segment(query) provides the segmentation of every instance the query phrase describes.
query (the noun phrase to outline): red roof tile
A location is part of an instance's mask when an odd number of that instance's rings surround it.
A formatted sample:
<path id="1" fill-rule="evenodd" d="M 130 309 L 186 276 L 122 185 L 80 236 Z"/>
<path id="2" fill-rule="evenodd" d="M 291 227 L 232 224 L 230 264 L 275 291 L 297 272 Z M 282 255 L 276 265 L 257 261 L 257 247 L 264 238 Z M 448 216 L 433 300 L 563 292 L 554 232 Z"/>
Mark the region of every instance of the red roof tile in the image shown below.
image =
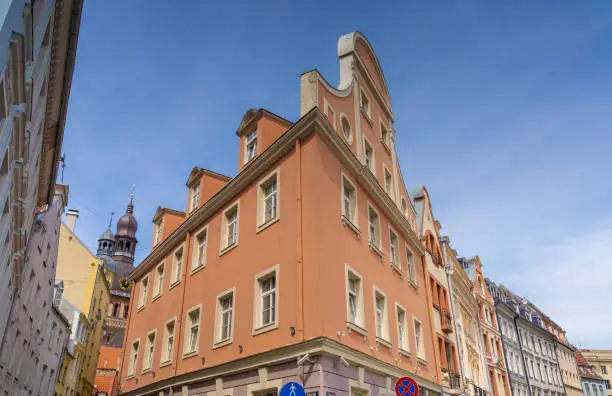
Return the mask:
<path id="1" fill-rule="evenodd" d="M 587 378 L 595 379 L 599 380 L 603 380 L 603 378 L 597 374 L 592 370 L 591 366 L 578 349 L 575 350 L 576 361 L 578 372 L 580 376 Z"/>
<path id="2" fill-rule="evenodd" d="M 122 349 L 105 347 L 101 347 L 97 368 L 112 369 L 116 370 L 118 368 L 120 355 Z"/>
<path id="3" fill-rule="evenodd" d="M 116 377 L 117 376 L 96 376 L 94 380 L 95 387 L 96 387 L 98 391 L 103 392 L 104 392 L 108 395 L 111 395 L 114 385 Z"/>

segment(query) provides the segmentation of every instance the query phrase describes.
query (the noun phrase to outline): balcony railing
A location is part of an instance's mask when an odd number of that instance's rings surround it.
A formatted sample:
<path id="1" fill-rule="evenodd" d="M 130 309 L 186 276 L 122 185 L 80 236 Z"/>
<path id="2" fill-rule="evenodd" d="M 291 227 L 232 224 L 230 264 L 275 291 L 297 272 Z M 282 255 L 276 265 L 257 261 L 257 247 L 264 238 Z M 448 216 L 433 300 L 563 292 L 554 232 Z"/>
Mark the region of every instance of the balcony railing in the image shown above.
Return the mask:
<path id="1" fill-rule="evenodd" d="M 452 326 L 452 316 L 450 312 L 446 309 L 442 308 L 440 312 L 441 318 L 441 325 L 442 331 L 446 333 L 450 333 L 453 331 Z"/>

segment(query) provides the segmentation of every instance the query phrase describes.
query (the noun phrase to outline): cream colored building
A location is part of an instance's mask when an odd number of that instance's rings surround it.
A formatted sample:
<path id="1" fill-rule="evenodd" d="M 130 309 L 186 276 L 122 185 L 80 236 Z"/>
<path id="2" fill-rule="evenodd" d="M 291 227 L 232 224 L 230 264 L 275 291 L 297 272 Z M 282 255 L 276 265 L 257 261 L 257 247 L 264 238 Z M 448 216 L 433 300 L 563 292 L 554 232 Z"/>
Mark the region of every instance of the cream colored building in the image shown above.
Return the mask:
<path id="1" fill-rule="evenodd" d="M 602 377 L 605 383 L 608 396 L 612 396 L 612 350 L 581 349 L 582 354 L 587 361 L 594 369 L 597 374 Z"/>
<path id="2" fill-rule="evenodd" d="M 74 232 L 79 212 L 70 209 L 66 216 L 66 224 L 61 224 L 56 278 L 64 282 L 64 296 L 76 309 L 84 314 L 88 324 L 83 333 L 76 336 L 80 341 L 75 343 L 72 366 L 76 377 L 76 391 L 82 395 L 88 395 L 92 392 L 98 359 L 106 325 L 105 320 L 110 299 L 110 285 L 113 273 L 105 268 L 100 260 L 98 260 L 78 238 Z"/>

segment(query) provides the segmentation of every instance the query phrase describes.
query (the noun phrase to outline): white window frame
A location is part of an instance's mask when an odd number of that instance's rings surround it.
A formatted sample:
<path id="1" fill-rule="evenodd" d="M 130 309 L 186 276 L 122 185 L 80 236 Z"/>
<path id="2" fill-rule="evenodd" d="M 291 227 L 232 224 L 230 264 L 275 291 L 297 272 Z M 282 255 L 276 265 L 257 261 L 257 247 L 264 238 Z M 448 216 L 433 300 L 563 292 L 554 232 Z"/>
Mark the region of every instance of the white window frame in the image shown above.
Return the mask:
<path id="1" fill-rule="evenodd" d="M 381 290 L 375 286 L 373 286 L 373 301 L 376 335 L 376 341 L 384 343 L 390 343 L 389 330 L 388 307 L 387 299 L 387 295 Z M 378 304 L 379 297 L 382 298 L 383 306 L 379 316 L 379 309 Z M 380 326 L 380 332 L 378 331 Z"/>
<path id="2" fill-rule="evenodd" d="M 176 316 L 169 320 L 164 323 L 164 332 L 162 342 L 162 349 L 160 353 L 160 367 L 164 366 L 171 363 L 173 358 L 174 348 L 176 344 L 177 339 L 176 338 L 177 327 L 176 320 Z M 172 346 L 169 352 L 168 347 L 169 343 L 170 335 L 168 331 L 168 327 L 171 323 L 173 327 L 172 342 Z"/>
<path id="3" fill-rule="evenodd" d="M 258 130 L 256 129 L 244 135 L 245 142 L 244 151 L 244 165 L 250 161 L 257 156 L 258 142 Z M 249 148 L 249 145 L 254 142 L 254 151 L 251 155 Z"/>
<path id="4" fill-rule="evenodd" d="M 393 173 L 387 168 L 385 164 L 383 164 L 383 184 L 385 192 L 386 192 L 393 201 L 395 201 Z M 387 174 L 389 177 L 389 186 L 387 186 Z"/>
<path id="5" fill-rule="evenodd" d="M 391 130 L 385 124 L 381 118 L 379 121 L 380 126 L 379 131 L 380 141 L 386 149 L 390 150 L 390 145 L 389 143 Z"/>
<path id="6" fill-rule="evenodd" d="M 190 213 L 195 211 L 198 207 L 199 203 L 200 189 L 200 183 L 198 180 L 198 183 L 194 185 L 191 189 L 190 209 L 189 211 Z"/>
<path id="7" fill-rule="evenodd" d="M 397 270 L 398 272 L 402 273 L 402 255 L 400 252 L 400 242 L 398 234 L 393 228 L 389 226 L 389 261 L 393 268 Z M 396 239 L 394 244 L 393 239 Z M 393 261 L 395 257 L 395 262 Z"/>
<path id="8" fill-rule="evenodd" d="M 155 272 L 155 276 L 154 293 L 152 297 L 152 301 L 156 300 L 158 298 L 162 295 L 163 289 L 163 283 L 165 276 L 165 260 L 164 260 L 157 266 L 156 267 Z M 162 271 L 160 275 L 160 267 Z"/>
<path id="9" fill-rule="evenodd" d="M 239 236 L 240 214 L 240 200 L 237 200 L 225 209 L 222 214 L 222 219 L 220 251 L 219 254 L 220 256 L 224 254 L 234 248 L 238 246 Z M 229 229 L 228 216 L 229 212 L 234 210 L 236 211 L 235 232 L 235 240 L 230 245 L 228 242 Z"/>
<path id="10" fill-rule="evenodd" d="M 182 274 L 184 265 L 185 255 L 184 245 L 181 246 L 174 250 L 172 254 L 172 269 L 170 281 L 170 288 L 171 288 L 178 284 L 182 279 Z M 181 261 L 177 260 L 178 253 L 180 253 Z"/>
<path id="11" fill-rule="evenodd" d="M 426 360 L 426 355 L 424 342 L 423 335 L 423 326 L 422 321 L 415 316 L 413 316 L 413 330 L 415 338 L 415 351 L 418 358 L 424 361 Z M 417 333 L 417 322 L 419 325 L 419 330 Z M 417 339 L 421 341 L 417 343 Z"/>
<path id="12" fill-rule="evenodd" d="M 363 136 L 364 144 L 363 152 L 364 154 L 364 164 L 376 177 L 376 169 L 375 152 L 374 147 L 367 138 L 366 136 Z M 368 167 L 367 154 L 367 148 L 369 147 L 372 155 L 370 160 L 370 164 Z"/>
<path id="13" fill-rule="evenodd" d="M 140 286 L 139 289 L 138 308 L 139 310 L 145 307 L 148 293 L 149 281 L 149 274 L 147 274 L 147 275 L 143 277 L 141 281 L 139 282 Z"/>
<path id="14" fill-rule="evenodd" d="M 258 183 L 257 190 L 258 197 L 257 202 L 257 219 L 256 232 L 259 232 L 276 222 L 280 219 L 280 168 L 278 167 L 267 175 Z M 274 178 L 276 185 L 276 191 L 269 197 L 275 196 L 275 216 L 267 220 L 265 219 L 266 211 L 266 201 L 268 197 L 265 194 L 265 189 Z"/>
<path id="15" fill-rule="evenodd" d="M 193 256 L 192 260 L 190 273 L 193 274 L 199 270 L 205 267 L 207 262 L 207 251 L 209 240 L 208 235 L 208 225 L 207 225 L 194 235 L 194 247 Z M 200 251 L 201 239 L 204 239 L 204 246 L 202 251 Z"/>
<path id="16" fill-rule="evenodd" d="M 403 196 L 402 195 L 401 202 L 401 209 L 403 214 L 405 218 L 408 218 L 408 206 L 407 199 Z"/>
<path id="17" fill-rule="evenodd" d="M 265 270 L 256 275 L 254 280 L 253 319 L 253 329 L 252 334 L 255 335 L 278 328 L 279 318 L 279 307 L 280 295 L 279 293 L 280 287 L 279 279 L 280 281 L 279 272 L 280 266 L 277 264 L 272 267 Z M 263 299 L 262 282 L 272 276 L 275 276 L 275 285 L 274 316 L 274 321 L 266 324 L 263 323 Z"/>
<path id="18" fill-rule="evenodd" d="M 356 184 L 354 182 L 347 174 L 341 171 L 341 203 L 342 217 L 352 225 L 358 230 L 359 226 L 358 219 L 358 196 Z M 351 212 L 353 213 L 346 214 L 345 195 L 345 185 L 349 185 L 353 192 L 353 198 L 350 204 L 352 205 Z"/>
<path id="19" fill-rule="evenodd" d="M 396 302 L 395 301 L 395 306 L 398 341 L 398 349 L 400 353 L 410 354 L 410 348 L 409 335 L 408 322 L 409 318 L 406 310 L 403 306 Z M 403 314 L 403 324 L 401 327 L 399 322 L 400 314 Z"/>
<path id="20" fill-rule="evenodd" d="M 405 246 L 406 268 L 408 281 L 414 286 L 417 286 L 416 266 L 414 261 L 415 255 L 410 248 L 408 244 L 405 244 Z"/>
<path id="21" fill-rule="evenodd" d="M 236 287 L 233 287 L 218 294 L 216 298 L 216 306 L 215 321 L 214 336 L 213 349 L 215 349 L 232 343 L 235 329 L 234 322 L 235 324 L 236 294 Z M 221 338 L 222 336 L 221 328 L 223 321 L 222 317 L 223 313 L 221 303 L 222 300 L 229 296 L 232 302 L 230 320 L 229 326 L 230 326 L 229 336 L 226 338 Z"/>
<path id="22" fill-rule="evenodd" d="M 363 89 L 360 89 L 360 94 L 359 107 L 362 112 L 366 115 L 367 120 L 371 123 L 372 123 L 371 116 L 371 108 L 372 104 L 370 99 Z M 367 106 L 364 107 L 364 99 Z"/>
<path id="23" fill-rule="evenodd" d="M 162 238 L 162 224 L 163 220 L 160 219 L 159 222 L 155 223 L 155 232 L 154 245 L 156 245 L 160 243 Z"/>
<path id="24" fill-rule="evenodd" d="M 153 366 L 153 362 L 155 350 L 155 344 L 157 341 L 157 329 L 153 329 L 147 333 L 145 338 L 146 342 L 145 349 L 143 355 L 142 368 L 142 372 L 146 372 L 151 370 Z M 153 341 L 151 346 L 150 340 L 151 342 L 150 336 L 153 335 Z"/>
<path id="25" fill-rule="evenodd" d="M 354 134 L 352 124 L 350 121 L 349 117 L 347 117 L 344 113 L 340 113 L 339 120 L 340 124 L 339 127 L 341 134 L 341 135 L 348 145 L 352 145 L 354 140 Z M 349 135 L 348 137 L 346 136 L 343 122 L 345 119 L 348 124 L 349 131 Z"/>
<path id="26" fill-rule="evenodd" d="M 131 341 L 131 346 L 129 358 L 127 374 L 129 378 L 134 377 L 136 373 L 137 369 L 138 356 L 140 348 L 140 337 L 139 337 Z M 133 347 L 136 345 L 136 348 Z"/>
<path id="27" fill-rule="evenodd" d="M 201 337 L 202 308 L 202 304 L 198 304 L 187 311 L 185 315 L 185 322 L 183 349 L 183 358 L 189 357 L 198 354 L 199 348 L 199 340 Z M 192 322 L 191 314 L 196 311 L 198 311 L 198 318 L 197 329 L 196 344 L 194 349 L 190 349 L 191 339 L 191 330 L 196 324 Z M 176 337 L 176 326 L 175 328 L 175 339 Z"/>
<path id="28" fill-rule="evenodd" d="M 346 318 L 348 327 L 360 332 L 365 335 L 367 335 L 364 306 L 364 281 L 362 276 L 355 270 L 347 265 L 345 265 L 345 277 L 346 287 L 345 285 L 346 307 L 347 313 Z M 349 294 L 350 287 L 349 282 L 350 278 L 354 278 L 359 281 L 358 289 L 356 292 L 357 301 L 356 306 L 356 311 L 354 320 L 352 321 Z"/>
<path id="29" fill-rule="evenodd" d="M 379 211 L 369 202 L 367 202 L 367 212 L 368 224 L 369 246 L 374 248 L 383 257 L 382 249 L 381 251 L 382 243 L 381 220 Z M 372 230 L 370 218 L 370 211 L 373 211 L 376 215 L 376 219 L 374 235 L 374 242 L 372 235 Z"/>

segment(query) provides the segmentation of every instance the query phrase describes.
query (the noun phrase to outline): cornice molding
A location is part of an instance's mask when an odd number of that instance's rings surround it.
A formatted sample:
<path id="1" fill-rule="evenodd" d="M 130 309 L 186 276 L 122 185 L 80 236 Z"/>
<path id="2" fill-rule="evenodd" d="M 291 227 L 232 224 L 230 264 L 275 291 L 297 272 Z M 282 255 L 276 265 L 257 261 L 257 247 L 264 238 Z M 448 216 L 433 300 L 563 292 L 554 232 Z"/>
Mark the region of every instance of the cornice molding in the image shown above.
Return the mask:
<path id="1" fill-rule="evenodd" d="M 354 366 L 367 368 L 368 370 L 384 376 L 389 376 L 398 378 L 409 375 L 416 378 L 419 384 L 438 392 L 442 389 L 440 385 L 419 376 L 409 371 L 379 360 L 372 356 L 362 353 L 325 336 L 314 339 L 285 346 L 268 351 L 238 359 L 214 366 L 169 378 L 120 394 L 124 396 L 142 396 L 156 393 L 168 388 L 192 384 L 216 378 L 223 377 L 295 360 L 307 353 L 313 356 L 323 356 L 335 358 L 341 356 Z"/>

